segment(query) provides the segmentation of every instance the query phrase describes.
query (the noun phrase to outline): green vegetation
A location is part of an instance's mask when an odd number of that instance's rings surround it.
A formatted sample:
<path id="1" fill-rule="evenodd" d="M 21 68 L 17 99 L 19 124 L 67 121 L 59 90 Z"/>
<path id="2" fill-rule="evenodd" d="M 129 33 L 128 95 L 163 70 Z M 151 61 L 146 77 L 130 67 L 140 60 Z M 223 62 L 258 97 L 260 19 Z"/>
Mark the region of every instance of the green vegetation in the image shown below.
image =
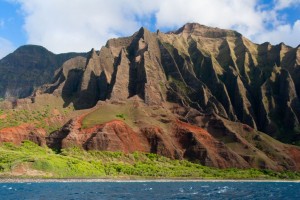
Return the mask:
<path id="1" fill-rule="evenodd" d="M 150 106 L 144 106 L 140 104 L 133 101 L 129 101 L 124 104 L 110 104 L 100 105 L 97 109 L 85 116 L 82 122 L 82 128 L 89 128 L 95 126 L 93 125 L 102 124 L 114 120 L 118 120 L 122 119 L 128 125 L 132 128 L 137 127 L 137 122 L 142 121 L 146 122 L 152 125 L 160 127 L 166 130 L 169 128 L 169 124 L 163 123 L 160 120 L 161 116 L 168 114 L 165 109 L 161 108 L 153 108 Z"/>
<path id="2" fill-rule="evenodd" d="M 117 114 L 116 117 L 118 118 L 122 118 L 120 119 L 126 120 L 125 117 L 125 115 L 123 114 Z"/>
<path id="3" fill-rule="evenodd" d="M 97 124 L 101 124 L 110 121 L 118 119 L 122 119 L 126 117 L 126 123 L 132 127 L 134 126 L 134 122 L 133 124 L 134 119 L 139 111 L 135 110 L 132 109 L 131 105 L 128 104 L 124 105 L 115 105 L 111 104 L 109 105 L 101 106 L 96 110 L 86 116 L 82 122 L 82 126 L 85 128 L 88 128 L 93 126 Z"/>
<path id="4" fill-rule="evenodd" d="M 28 123 L 32 124 L 33 125 L 38 128 L 42 128 L 44 129 L 49 133 L 53 132 L 55 130 L 59 129 L 62 125 L 61 123 L 57 123 L 58 120 L 54 119 L 59 118 L 66 116 L 71 112 L 72 112 L 72 108 L 70 107 L 65 108 L 58 111 L 55 107 L 47 105 L 43 105 L 45 106 L 42 106 L 37 109 L 8 109 L 6 110 L 0 109 L 0 129 L 6 128 L 9 127 L 13 127 Z M 52 118 L 54 122 L 52 124 L 50 120 L 47 119 L 51 119 Z M 56 109 L 57 113 L 52 111 Z"/>
<path id="5" fill-rule="evenodd" d="M 172 160 L 155 154 L 147 153 L 140 153 L 136 152 L 131 154 L 126 154 L 118 152 L 86 151 L 76 148 L 63 149 L 61 153 L 56 153 L 48 148 L 40 147 L 30 141 L 26 141 L 20 146 L 15 146 L 9 143 L 5 143 L 0 146 L 0 176 L 5 177 L 13 176 L 15 171 L 22 166 L 26 166 L 31 170 L 41 172 L 33 177 L 52 178 L 119 178 L 123 177 L 140 178 L 195 178 L 218 179 L 300 179 L 300 172 L 276 172 L 269 170 L 264 170 L 250 169 L 246 170 L 238 169 L 225 169 L 225 170 L 207 167 L 184 160 Z M 24 174 L 23 177 L 28 177 L 28 174 Z"/>

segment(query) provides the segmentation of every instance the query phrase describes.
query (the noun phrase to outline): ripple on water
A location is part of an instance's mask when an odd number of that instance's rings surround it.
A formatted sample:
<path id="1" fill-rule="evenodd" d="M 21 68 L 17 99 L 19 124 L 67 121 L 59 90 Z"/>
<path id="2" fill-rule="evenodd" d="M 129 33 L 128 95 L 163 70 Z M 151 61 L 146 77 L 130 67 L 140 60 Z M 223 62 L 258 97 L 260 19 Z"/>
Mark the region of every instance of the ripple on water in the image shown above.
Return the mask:
<path id="1" fill-rule="evenodd" d="M 141 182 L 122 182 L 83 183 L 78 182 L 74 183 L 67 182 L 65 183 L 34 183 L 30 184 L 26 183 L 6 183 L 0 184 L 0 199 L 8 200 L 13 199 L 80 199 L 125 199 L 190 199 L 266 199 L 274 198 L 283 199 L 300 199 L 300 184 L 296 183 L 279 183 L 243 182 Z"/>

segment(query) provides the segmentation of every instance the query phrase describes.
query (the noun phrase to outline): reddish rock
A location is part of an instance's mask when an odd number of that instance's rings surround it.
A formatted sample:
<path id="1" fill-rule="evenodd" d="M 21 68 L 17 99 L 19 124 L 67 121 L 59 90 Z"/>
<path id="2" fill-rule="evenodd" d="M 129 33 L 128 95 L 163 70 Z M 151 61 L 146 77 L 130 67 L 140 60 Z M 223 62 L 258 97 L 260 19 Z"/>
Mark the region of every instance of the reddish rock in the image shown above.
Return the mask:
<path id="1" fill-rule="evenodd" d="M 145 127 L 141 129 L 141 131 L 142 135 L 146 137 L 150 147 L 150 152 L 153 153 L 165 156 L 171 158 L 180 159 L 184 158 L 182 156 L 182 150 L 180 149 L 176 146 L 174 144 L 173 138 L 163 132 L 163 130 L 157 127 Z"/>
<path id="2" fill-rule="evenodd" d="M 179 121 L 174 124 L 174 129 L 170 134 L 157 127 L 151 126 L 142 127 L 139 132 L 133 131 L 125 122 L 118 120 L 111 121 L 102 125 L 98 125 L 91 128 L 83 129 L 81 127 L 81 119 L 78 118 L 67 123 L 64 127 L 47 137 L 47 145 L 57 149 L 75 146 L 79 146 L 87 150 L 116 151 L 121 151 L 127 153 L 131 153 L 135 151 L 156 153 L 174 159 L 188 159 L 195 162 L 198 162 L 204 165 L 222 168 L 232 167 L 243 168 L 250 167 L 246 161 L 237 154 L 233 152 L 222 143 L 213 138 L 208 132 L 203 129 Z"/>
<path id="3" fill-rule="evenodd" d="M 300 171 L 300 148 L 289 145 L 283 144 L 253 130 L 242 124 L 231 122 L 210 116 L 208 120 L 206 116 L 200 117 L 196 115 L 199 125 L 194 125 L 180 121 L 171 121 L 169 129 L 165 129 L 144 123 L 138 125 L 139 129 L 134 130 L 121 120 L 115 120 L 88 128 L 83 128 L 81 123 L 84 115 L 68 122 L 60 129 L 47 136 L 45 131 L 26 124 L 17 127 L 7 128 L 0 130 L 0 142 L 11 142 L 18 145 L 25 140 L 29 140 L 41 145 L 46 145 L 57 150 L 70 147 L 77 146 L 87 150 L 114 151 L 120 151 L 126 153 L 131 153 L 136 151 L 154 153 L 174 159 L 186 159 L 207 166 L 221 168 L 253 168 L 270 169 L 279 171 L 284 170 Z M 209 121 L 206 125 L 206 130 L 201 127 L 201 121 Z"/>
<path id="4" fill-rule="evenodd" d="M 57 148 L 57 149 L 70 147 L 75 146 L 80 146 L 87 150 L 117 151 L 121 151 L 127 153 L 131 153 L 135 151 L 147 152 L 149 148 L 146 140 L 137 133 L 133 131 L 130 127 L 123 122 L 118 120 L 111 121 L 102 125 L 98 125 L 91 128 L 83 129 L 81 127 L 81 119 L 69 121 L 64 127 L 57 131 L 51 134 L 47 139 L 47 145 L 52 148 Z"/>
<path id="5" fill-rule="evenodd" d="M 238 168 L 245 168 L 250 167 L 248 163 L 237 154 L 228 148 L 221 142 L 212 137 L 207 131 L 201 128 L 182 122 L 178 121 L 175 127 L 176 139 L 179 144 L 179 146 L 183 149 L 184 153 L 183 157 L 187 159 L 195 162 L 199 162 L 203 165 L 221 168 L 235 167 Z"/>
<path id="6" fill-rule="evenodd" d="M 45 145 L 46 143 L 45 138 L 46 134 L 45 130 L 38 128 L 37 128 L 32 125 L 26 124 L 21 125 L 16 127 L 5 128 L 0 130 L 0 143 L 6 142 L 10 142 L 15 144 L 17 145 L 19 145 L 23 142 L 21 141 L 27 140 L 31 141 L 41 146 Z"/>
<path id="7" fill-rule="evenodd" d="M 292 147 L 287 148 L 288 150 L 287 154 L 291 157 L 293 162 L 294 168 L 292 170 L 296 171 L 300 171 L 300 148 L 298 147 L 294 147 L 290 146 Z"/>
<path id="8" fill-rule="evenodd" d="M 147 152 L 148 146 L 145 142 L 144 138 L 140 137 L 140 135 L 132 130 L 131 128 L 122 121 L 115 120 L 110 122 L 106 123 L 102 126 L 84 130 L 84 134 L 88 134 L 91 136 L 84 143 L 85 149 L 90 150 L 94 150 L 117 151 L 121 151 L 127 153 L 131 153 L 135 151 Z"/>

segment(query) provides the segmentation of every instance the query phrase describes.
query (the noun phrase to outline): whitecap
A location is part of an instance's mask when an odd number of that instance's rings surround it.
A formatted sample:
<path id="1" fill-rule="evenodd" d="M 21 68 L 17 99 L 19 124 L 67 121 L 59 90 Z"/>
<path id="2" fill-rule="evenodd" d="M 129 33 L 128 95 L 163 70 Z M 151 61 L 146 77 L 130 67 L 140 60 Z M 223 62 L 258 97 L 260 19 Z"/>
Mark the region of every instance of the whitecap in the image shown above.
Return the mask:
<path id="1" fill-rule="evenodd" d="M 229 187 L 227 186 L 222 187 L 224 188 L 218 188 L 220 189 L 217 193 L 221 194 L 219 193 L 223 193 L 227 192 L 227 191 Z"/>

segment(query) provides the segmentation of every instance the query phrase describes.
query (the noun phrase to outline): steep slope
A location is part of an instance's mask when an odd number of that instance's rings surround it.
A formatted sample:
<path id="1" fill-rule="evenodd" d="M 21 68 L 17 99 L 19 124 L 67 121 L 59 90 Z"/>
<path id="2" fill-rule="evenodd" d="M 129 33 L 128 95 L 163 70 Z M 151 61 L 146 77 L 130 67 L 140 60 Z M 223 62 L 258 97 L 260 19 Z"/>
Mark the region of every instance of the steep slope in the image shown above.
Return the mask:
<path id="1" fill-rule="evenodd" d="M 76 146 L 85 150 L 108 151 L 114 151 L 128 153 L 138 152 L 155 153 L 173 159 L 184 159 L 207 166 L 221 168 L 248 168 L 269 169 L 279 171 L 285 170 L 300 171 L 300 148 L 293 146 L 281 143 L 263 133 L 259 132 L 244 124 L 229 121 L 215 115 L 203 115 L 196 110 L 191 108 L 185 108 L 176 104 L 164 104 L 165 108 L 161 107 L 147 105 L 137 98 L 132 98 L 122 103 L 102 102 L 86 113 L 78 117 L 74 117 L 70 120 L 61 128 L 48 134 L 41 128 L 36 128 L 32 125 L 24 124 L 16 127 L 0 129 L 0 143 L 5 142 L 12 142 L 18 145 L 25 140 L 29 140 L 41 145 L 46 145 L 57 151 Z M 183 120 L 189 121 L 189 123 L 183 122 Z"/>
<path id="2" fill-rule="evenodd" d="M 101 48 L 100 53 L 93 50 L 89 53 L 86 66 L 70 70 L 67 75 L 62 73 L 64 70 L 64 64 L 62 67 L 61 73 L 57 75 L 54 85 L 47 85 L 50 88 L 60 87 L 56 83 L 58 79 L 64 80 L 64 86 L 68 81 L 67 76 L 71 76 L 76 73 L 78 77 L 76 80 L 78 84 L 71 95 L 65 95 L 64 91 L 65 87 L 59 92 L 62 96 L 73 97 L 66 99 L 66 102 L 72 102 L 76 109 L 92 108 L 99 100 L 111 99 L 112 100 L 125 100 L 136 95 L 147 102 L 147 104 L 159 104 L 166 99 L 166 90 L 164 85 L 167 81 L 161 64 L 159 44 L 156 35 L 143 28 L 133 36 L 127 38 L 113 39 L 108 41 L 106 46 Z M 43 88 L 43 92 L 49 92 L 48 88 Z M 157 84 L 157 80 L 160 80 L 160 84 Z"/>
<path id="3" fill-rule="evenodd" d="M 125 100 L 136 95 L 149 105 L 159 105 L 163 102 L 168 101 L 179 103 L 185 106 L 191 106 L 204 113 L 214 113 L 232 121 L 239 121 L 285 142 L 299 144 L 300 138 L 299 126 L 300 104 L 298 96 L 300 92 L 299 71 L 300 47 L 292 48 L 282 44 L 273 46 L 268 43 L 258 45 L 253 43 L 235 31 L 212 28 L 197 24 L 187 24 L 177 31 L 168 33 L 152 33 L 143 28 L 130 37 L 109 40 L 106 45 L 98 52 L 92 50 L 88 57 L 87 65 L 81 65 L 80 69 L 72 69 L 68 75 L 61 73 L 57 75 L 56 84 L 58 79 L 64 80 L 66 86 L 59 92 L 65 98 L 66 104 L 73 103 L 76 109 L 91 108 L 100 100 Z M 67 89 L 69 81 L 73 84 L 72 91 Z M 50 91 L 54 91 L 59 85 L 53 84 Z"/>
<path id="4" fill-rule="evenodd" d="M 80 56 L 86 56 L 86 53 L 72 53 L 60 54 L 56 55 L 49 51 L 43 47 L 34 45 L 26 45 L 20 47 L 12 53 L 0 60 L 0 98 L 23 98 L 29 96 L 33 91 L 35 89 L 43 85 L 43 84 L 51 82 L 53 78 L 55 70 L 56 70 L 67 60 L 73 57 Z"/>
<path id="5" fill-rule="evenodd" d="M 12 106 L 8 106 L 9 102 L 0 103 L 0 107 L 12 107 L 16 109 L 25 109 L 42 103 L 48 110 L 52 106 L 55 111 L 59 106 L 63 113 L 68 109 L 74 108 L 74 113 L 64 117 L 64 126 L 48 134 L 37 128 L 19 125 L 13 129 L 0 129 L 0 142 L 9 141 L 19 144 L 22 140 L 42 141 L 52 148 L 59 149 L 78 146 L 86 150 L 98 150 L 131 152 L 138 151 L 155 153 L 175 159 L 187 159 L 204 165 L 222 168 L 234 167 L 241 168 L 253 168 L 300 171 L 300 147 L 284 144 L 274 139 L 293 144 L 300 144 L 299 118 L 300 112 L 299 91 L 300 47 L 294 48 L 281 44 L 273 46 L 269 43 L 255 44 L 234 31 L 208 27 L 202 25 L 191 23 L 174 32 L 162 33 L 158 30 L 155 34 L 143 28 L 131 36 L 110 40 L 99 51 L 91 50 L 86 57 L 79 56 L 66 60 L 56 72 L 53 81 L 38 88 L 30 99 L 19 100 Z M 60 103 L 49 106 L 54 96 Z M 20 139 L 16 139 L 11 136 L 15 131 Z M 6 118 L 5 112 L 0 117 Z M 84 115 L 78 114 L 84 110 Z"/>
<path id="6" fill-rule="evenodd" d="M 299 68 L 298 57 L 299 48 L 292 48 L 282 44 L 274 46 L 267 43 L 260 45 L 254 44 L 236 32 L 207 27 L 196 24 L 188 24 L 173 34 L 158 34 L 162 42 L 162 48 L 173 57 L 175 62 L 182 60 L 183 64 L 177 64 L 180 68 L 183 80 L 179 80 L 195 90 L 194 94 L 190 95 L 193 100 L 199 102 L 200 107 L 207 111 L 212 111 L 232 121 L 240 121 L 282 140 L 292 142 L 299 141 L 299 134 L 298 130 L 299 122 L 299 103 L 298 94 L 299 88 L 297 72 Z M 192 79 L 196 80 L 191 83 Z"/>

